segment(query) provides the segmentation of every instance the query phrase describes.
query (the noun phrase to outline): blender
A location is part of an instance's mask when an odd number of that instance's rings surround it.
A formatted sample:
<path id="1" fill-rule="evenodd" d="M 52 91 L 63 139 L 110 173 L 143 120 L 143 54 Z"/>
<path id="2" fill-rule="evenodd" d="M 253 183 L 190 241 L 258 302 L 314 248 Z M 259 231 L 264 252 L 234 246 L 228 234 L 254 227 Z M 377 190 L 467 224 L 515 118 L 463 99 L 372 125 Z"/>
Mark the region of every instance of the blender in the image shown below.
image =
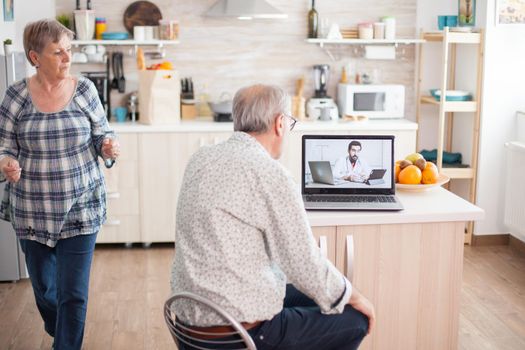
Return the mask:
<path id="1" fill-rule="evenodd" d="M 327 89 L 330 69 L 329 65 L 324 64 L 313 66 L 315 92 L 313 97 L 309 99 L 306 106 L 308 119 L 312 120 L 333 121 L 337 121 L 338 117 L 338 110 L 334 100 L 327 95 Z"/>

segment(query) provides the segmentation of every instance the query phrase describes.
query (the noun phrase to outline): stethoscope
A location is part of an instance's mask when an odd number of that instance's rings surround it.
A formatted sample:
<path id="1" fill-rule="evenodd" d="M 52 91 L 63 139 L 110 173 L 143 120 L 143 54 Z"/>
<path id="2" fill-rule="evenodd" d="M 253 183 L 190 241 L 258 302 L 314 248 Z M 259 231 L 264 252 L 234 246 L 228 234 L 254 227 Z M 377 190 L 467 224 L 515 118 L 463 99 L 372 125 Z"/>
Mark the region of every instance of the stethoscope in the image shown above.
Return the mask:
<path id="1" fill-rule="evenodd" d="M 345 162 L 347 173 L 349 173 L 349 164 L 351 164 L 351 162 L 348 155 L 347 157 L 346 155 L 346 162 Z M 357 163 L 359 160 L 358 158 L 356 161 L 356 165 L 357 167 Z"/>

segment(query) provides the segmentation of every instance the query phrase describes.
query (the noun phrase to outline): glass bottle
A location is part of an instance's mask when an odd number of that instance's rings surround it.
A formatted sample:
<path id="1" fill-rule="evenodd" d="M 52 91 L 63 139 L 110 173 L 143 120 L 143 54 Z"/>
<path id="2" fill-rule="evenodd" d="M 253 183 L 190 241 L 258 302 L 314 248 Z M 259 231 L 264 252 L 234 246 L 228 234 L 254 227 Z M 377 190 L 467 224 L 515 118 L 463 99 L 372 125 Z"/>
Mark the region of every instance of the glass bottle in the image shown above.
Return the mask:
<path id="1" fill-rule="evenodd" d="M 312 6 L 309 12 L 308 13 L 308 38 L 317 38 L 318 36 L 318 13 L 315 9 L 315 0 L 312 0 Z"/>

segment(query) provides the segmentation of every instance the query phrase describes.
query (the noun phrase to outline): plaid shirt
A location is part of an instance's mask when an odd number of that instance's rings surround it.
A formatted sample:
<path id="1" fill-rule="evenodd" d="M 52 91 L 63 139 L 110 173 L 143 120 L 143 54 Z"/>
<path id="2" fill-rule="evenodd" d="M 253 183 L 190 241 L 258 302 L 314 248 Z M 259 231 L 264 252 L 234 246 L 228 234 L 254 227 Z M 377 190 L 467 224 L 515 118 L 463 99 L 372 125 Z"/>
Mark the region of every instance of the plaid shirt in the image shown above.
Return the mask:
<path id="1" fill-rule="evenodd" d="M 8 183 L 5 187 L 4 197 L 0 207 L 0 219 L 11 221 L 18 237 L 22 239 L 29 239 L 54 247 L 58 240 L 82 234 L 92 234 L 98 232 L 106 217 L 106 200 L 104 179 L 98 164 L 97 156 L 101 155 L 101 148 L 105 133 L 109 128 L 97 91 L 92 82 L 85 78 L 79 77 L 74 95 L 66 107 L 59 112 L 45 113 L 38 111 L 33 104 L 28 88 L 28 80 L 23 80 L 10 86 L 0 107 L 0 158 L 6 156 L 17 159 L 22 169 L 20 180 L 16 183 Z"/>

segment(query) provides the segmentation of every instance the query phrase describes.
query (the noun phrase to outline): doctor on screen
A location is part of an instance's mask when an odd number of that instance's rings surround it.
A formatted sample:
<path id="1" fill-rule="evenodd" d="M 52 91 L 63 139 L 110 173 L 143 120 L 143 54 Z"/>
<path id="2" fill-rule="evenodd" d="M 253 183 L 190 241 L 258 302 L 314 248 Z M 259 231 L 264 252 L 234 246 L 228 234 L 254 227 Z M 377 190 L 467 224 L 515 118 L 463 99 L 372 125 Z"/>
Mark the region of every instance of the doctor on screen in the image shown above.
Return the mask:
<path id="1" fill-rule="evenodd" d="M 371 171 L 370 167 L 359 156 L 362 149 L 362 146 L 360 142 L 354 140 L 349 143 L 348 148 L 348 155 L 337 160 L 334 167 L 334 177 L 340 179 L 353 182 L 358 182 L 362 183 L 367 181 L 370 175 Z"/>

